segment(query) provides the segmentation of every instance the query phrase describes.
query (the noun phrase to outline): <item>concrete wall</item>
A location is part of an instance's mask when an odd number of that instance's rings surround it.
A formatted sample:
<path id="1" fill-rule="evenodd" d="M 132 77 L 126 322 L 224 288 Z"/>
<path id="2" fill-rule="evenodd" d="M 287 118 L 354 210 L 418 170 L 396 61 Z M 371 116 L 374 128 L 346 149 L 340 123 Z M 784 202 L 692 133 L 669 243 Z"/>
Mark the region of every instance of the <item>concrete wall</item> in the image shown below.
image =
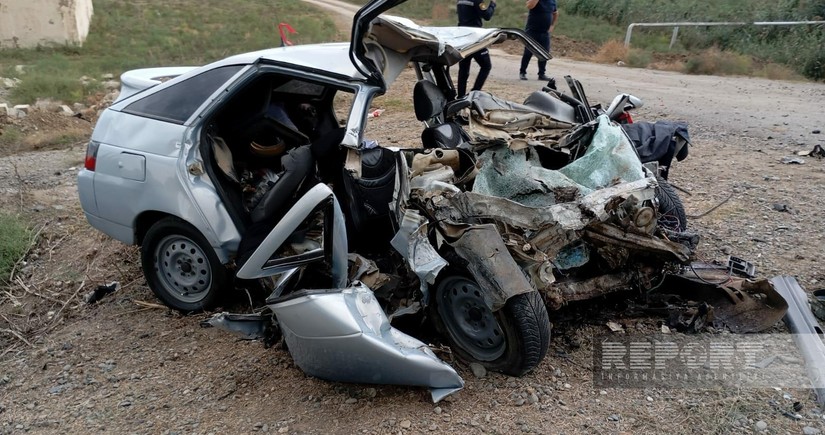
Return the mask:
<path id="1" fill-rule="evenodd" d="M 82 44 L 88 34 L 89 26 L 93 12 L 92 0 L 0 0 L 0 48 L 27 47 L 34 47 L 38 45 Z"/>

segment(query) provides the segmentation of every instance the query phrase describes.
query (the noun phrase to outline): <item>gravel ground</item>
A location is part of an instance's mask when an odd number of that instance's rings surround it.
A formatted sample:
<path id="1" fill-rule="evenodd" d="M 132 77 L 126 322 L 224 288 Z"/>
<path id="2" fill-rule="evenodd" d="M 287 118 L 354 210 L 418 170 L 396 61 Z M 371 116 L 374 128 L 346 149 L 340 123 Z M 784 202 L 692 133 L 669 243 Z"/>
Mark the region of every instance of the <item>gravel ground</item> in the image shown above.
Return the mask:
<path id="1" fill-rule="evenodd" d="M 1 293 L 0 320 L 21 329 L 25 340 L 0 334 L 0 433 L 32 432 L 39 433 L 210 433 L 231 432 L 304 433 L 713 433 L 819 433 L 825 426 L 809 390 L 743 389 L 600 389 L 593 387 L 592 360 L 595 337 L 609 330 L 583 314 L 553 312 L 555 328 L 550 354 L 535 371 L 519 379 L 492 373 L 474 373 L 463 362 L 451 361 L 468 383 L 464 391 L 435 406 L 424 389 L 332 383 L 308 377 L 294 366 L 288 353 L 277 346 L 266 350 L 260 343 L 239 341 L 223 332 L 198 327 L 204 315 L 181 316 L 150 304 L 158 304 L 141 277 L 137 249 L 115 242 L 87 227 L 77 202 L 74 175 L 84 156 L 82 145 L 66 149 L 14 155 L 0 159 L 0 203 L 3 209 L 32 217 L 40 237 L 17 276 L 21 279 Z M 825 142 L 821 133 L 823 119 L 817 111 L 825 92 L 823 84 L 776 82 L 757 79 L 701 77 L 556 60 L 551 63 L 553 75 L 571 74 L 583 82 L 591 99 L 608 101 L 617 91 L 630 91 L 648 102 L 636 119 L 678 119 L 690 122 L 693 145 L 689 158 L 672 169 L 672 182 L 692 194 L 682 196 L 689 214 L 698 214 L 731 196 L 719 209 L 689 224 L 704 237 L 698 255 L 702 260 L 721 260 L 731 253 L 756 263 L 760 276 L 795 275 L 807 290 L 825 287 L 823 232 L 820 217 L 825 205 L 825 161 L 805 157 L 804 165 L 782 164 L 781 158 Z M 395 89 L 375 103 L 387 110 L 369 126 L 369 135 L 385 145 L 417 145 L 421 127 L 410 114 L 412 74 L 406 71 Z M 518 101 L 541 83 L 515 81 L 516 57 L 497 52 L 487 90 Z M 93 307 L 79 303 L 83 295 L 95 286 L 117 280 L 122 288 Z M 615 314 L 630 333 L 658 329 L 658 318 L 628 318 Z M 768 402 L 774 401 L 785 409 L 798 400 L 803 406 L 800 421 L 783 416 Z"/>

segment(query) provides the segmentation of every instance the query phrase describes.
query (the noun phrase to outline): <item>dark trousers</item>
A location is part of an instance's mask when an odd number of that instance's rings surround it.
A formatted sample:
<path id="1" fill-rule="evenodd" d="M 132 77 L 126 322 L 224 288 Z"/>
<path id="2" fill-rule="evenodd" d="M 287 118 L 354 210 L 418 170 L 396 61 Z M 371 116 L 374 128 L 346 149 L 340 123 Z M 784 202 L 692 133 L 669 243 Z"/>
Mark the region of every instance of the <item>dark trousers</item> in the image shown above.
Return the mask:
<path id="1" fill-rule="evenodd" d="M 550 50 L 550 35 L 547 29 L 549 26 L 542 28 L 545 30 L 539 31 L 531 30 L 529 29 L 525 31 L 526 33 L 549 52 Z M 525 48 L 523 54 L 520 67 L 520 74 L 526 74 L 528 66 L 532 56 L 532 52 Z M 546 61 L 538 60 L 538 75 L 543 75 L 546 71 Z"/>
<path id="2" fill-rule="evenodd" d="M 467 58 L 466 58 L 459 62 L 458 83 L 458 98 L 463 97 L 466 93 L 467 83 L 469 78 L 469 74 L 472 61 L 475 60 L 478 64 L 480 69 L 473 86 L 471 90 L 480 90 L 483 86 L 488 76 L 491 69 L 491 61 L 488 49 L 485 49 Z"/>

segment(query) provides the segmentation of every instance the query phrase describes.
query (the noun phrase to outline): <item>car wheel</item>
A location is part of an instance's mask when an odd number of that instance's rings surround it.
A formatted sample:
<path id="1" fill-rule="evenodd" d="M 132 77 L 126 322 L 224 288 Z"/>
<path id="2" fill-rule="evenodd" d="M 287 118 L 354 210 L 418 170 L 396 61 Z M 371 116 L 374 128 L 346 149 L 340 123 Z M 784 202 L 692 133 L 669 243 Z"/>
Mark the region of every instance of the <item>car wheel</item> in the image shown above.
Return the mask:
<path id="1" fill-rule="evenodd" d="M 149 286 L 157 296 L 169 307 L 186 312 L 211 309 L 216 306 L 223 291 L 229 283 L 229 273 L 217 257 L 213 249 L 203 236 L 193 227 L 180 219 L 169 217 L 156 222 L 147 232 L 141 247 L 142 268 Z"/>
<path id="2" fill-rule="evenodd" d="M 480 363 L 488 369 L 514 376 L 521 376 L 536 367 L 545 356 L 549 345 L 551 327 L 546 309 L 539 293 L 534 291 L 517 295 L 510 298 L 504 307 L 493 313 L 483 300 L 483 291 L 473 279 L 458 275 L 450 275 L 441 280 L 435 288 L 433 317 L 437 328 L 445 333 L 456 354 L 467 361 Z"/>
<path id="3" fill-rule="evenodd" d="M 658 210 L 659 217 L 658 224 L 662 227 L 672 231 L 683 232 L 687 229 L 687 217 L 681 200 L 673 187 L 664 178 L 657 176 L 658 186 L 655 191 L 655 195 L 659 205 Z"/>

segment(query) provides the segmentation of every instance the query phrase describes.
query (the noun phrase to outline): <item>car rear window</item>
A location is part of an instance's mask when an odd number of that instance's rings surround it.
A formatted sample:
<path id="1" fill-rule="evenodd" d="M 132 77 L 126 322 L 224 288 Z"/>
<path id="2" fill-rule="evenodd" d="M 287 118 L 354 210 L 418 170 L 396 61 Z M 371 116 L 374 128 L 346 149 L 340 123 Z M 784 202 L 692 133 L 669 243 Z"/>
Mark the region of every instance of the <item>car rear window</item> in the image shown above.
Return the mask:
<path id="1" fill-rule="evenodd" d="M 233 65 L 213 69 L 154 93 L 127 106 L 124 112 L 178 124 L 183 124 L 204 102 L 210 96 L 223 84 L 243 67 L 243 65 Z"/>

